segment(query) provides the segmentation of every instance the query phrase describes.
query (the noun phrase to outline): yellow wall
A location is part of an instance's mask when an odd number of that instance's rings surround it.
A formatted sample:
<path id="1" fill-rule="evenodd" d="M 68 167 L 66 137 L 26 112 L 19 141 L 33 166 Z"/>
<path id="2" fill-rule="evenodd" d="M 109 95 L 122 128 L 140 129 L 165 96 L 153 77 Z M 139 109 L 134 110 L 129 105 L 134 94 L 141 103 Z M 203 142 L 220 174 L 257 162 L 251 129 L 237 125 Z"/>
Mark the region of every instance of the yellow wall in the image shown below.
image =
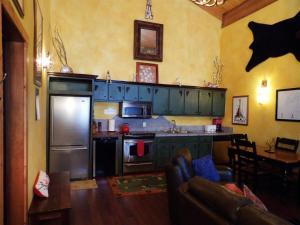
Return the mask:
<path id="1" fill-rule="evenodd" d="M 27 60 L 28 64 L 27 71 L 27 87 L 28 95 L 27 99 L 28 105 L 28 114 L 27 118 L 28 124 L 28 206 L 29 206 L 33 195 L 32 189 L 35 177 L 40 169 L 45 170 L 46 168 L 46 99 L 46 73 L 43 74 L 43 81 L 42 88 L 40 88 L 41 110 L 41 120 L 36 122 L 35 117 L 35 86 L 33 83 L 33 40 L 34 30 L 33 23 L 34 19 L 33 14 L 33 1 L 29 1 L 25 1 L 25 15 L 24 19 L 20 19 L 29 37 Z M 50 19 L 50 0 L 39 0 L 44 20 L 44 51 L 49 48 L 49 34 L 47 36 Z M 10 1 L 13 6 L 12 0 L 10 0 Z"/>
<path id="2" fill-rule="evenodd" d="M 100 78 L 104 78 L 107 70 L 111 72 L 113 79 L 132 81 L 133 75 L 135 71 L 136 60 L 133 60 L 133 24 L 135 19 L 143 20 L 144 16 L 146 1 L 136 0 L 127 1 L 121 0 L 110 1 L 88 0 L 83 1 L 73 0 L 64 1 L 58 0 L 51 0 L 51 23 L 52 27 L 58 26 L 62 36 L 66 47 L 69 63 L 76 73 L 85 73 L 98 74 Z M 175 0 L 152 0 L 154 19 L 152 22 L 164 24 L 164 31 L 163 62 L 159 63 L 159 83 L 175 83 L 176 77 L 180 77 L 183 84 L 194 85 L 203 85 L 204 80 L 211 81 L 211 75 L 213 72 L 213 60 L 215 56 L 219 56 L 220 46 L 220 21 L 211 16 L 189 1 Z M 192 117 L 186 118 L 180 117 L 176 117 L 178 123 L 202 124 L 212 122 L 207 118 Z M 101 110 L 105 107 L 97 105 L 95 111 L 95 117 L 106 117 Z M 59 70 L 60 66 L 56 58 L 54 70 Z M 55 52 L 52 49 L 51 53 L 55 56 Z"/>
<path id="3" fill-rule="evenodd" d="M 269 24 L 272 24 L 296 15 L 300 8 L 300 0 L 280 0 L 223 29 L 221 36 L 221 57 L 225 65 L 224 74 L 224 81 L 223 85 L 228 88 L 227 97 L 225 124 L 231 126 L 232 108 L 232 96 L 249 95 L 249 126 L 233 126 L 235 132 L 239 132 L 248 133 L 251 139 L 256 141 L 259 144 L 264 144 L 266 140 L 278 136 L 300 139 L 300 123 L 292 122 L 281 122 L 275 121 L 276 89 L 300 87 L 300 64 L 291 53 L 284 56 L 276 58 L 271 58 L 252 69 L 249 73 L 245 72 L 245 68 L 252 54 L 252 50 L 249 49 L 249 46 L 253 40 L 253 36 L 247 24 L 252 21 Z M 261 105 L 257 103 L 257 90 L 261 82 L 265 77 L 268 81 L 269 89 L 269 101 L 265 104 Z"/>

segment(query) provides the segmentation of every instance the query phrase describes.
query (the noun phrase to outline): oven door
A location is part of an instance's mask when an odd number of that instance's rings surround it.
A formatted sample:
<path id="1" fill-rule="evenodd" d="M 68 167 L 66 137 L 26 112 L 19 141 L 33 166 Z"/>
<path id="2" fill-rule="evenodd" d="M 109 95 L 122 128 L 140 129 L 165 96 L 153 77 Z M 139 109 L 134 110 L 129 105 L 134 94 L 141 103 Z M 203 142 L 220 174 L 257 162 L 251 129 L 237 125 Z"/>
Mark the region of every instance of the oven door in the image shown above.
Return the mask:
<path id="1" fill-rule="evenodd" d="M 136 163 L 153 161 L 154 153 L 154 146 L 153 140 L 143 140 L 144 142 L 144 155 L 142 156 L 138 156 L 138 151 L 137 147 L 138 139 L 126 139 L 128 140 L 124 140 L 124 144 L 123 148 L 124 152 L 123 153 L 123 162 L 126 163 Z"/>

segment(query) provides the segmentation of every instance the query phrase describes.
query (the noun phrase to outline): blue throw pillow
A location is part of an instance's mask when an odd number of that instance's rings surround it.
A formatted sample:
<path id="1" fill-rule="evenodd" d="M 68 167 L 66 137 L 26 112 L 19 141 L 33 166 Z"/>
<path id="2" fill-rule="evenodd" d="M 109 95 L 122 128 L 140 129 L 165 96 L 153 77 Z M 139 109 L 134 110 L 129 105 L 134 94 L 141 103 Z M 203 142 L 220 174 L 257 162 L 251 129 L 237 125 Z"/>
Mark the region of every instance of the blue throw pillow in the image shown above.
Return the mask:
<path id="1" fill-rule="evenodd" d="M 212 156 L 210 155 L 208 155 L 201 158 L 193 160 L 192 163 L 193 168 L 196 176 L 199 176 L 211 181 L 216 182 L 220 181 L 220 176 L 214 165 L 213 161 L 212 160 Z"/>

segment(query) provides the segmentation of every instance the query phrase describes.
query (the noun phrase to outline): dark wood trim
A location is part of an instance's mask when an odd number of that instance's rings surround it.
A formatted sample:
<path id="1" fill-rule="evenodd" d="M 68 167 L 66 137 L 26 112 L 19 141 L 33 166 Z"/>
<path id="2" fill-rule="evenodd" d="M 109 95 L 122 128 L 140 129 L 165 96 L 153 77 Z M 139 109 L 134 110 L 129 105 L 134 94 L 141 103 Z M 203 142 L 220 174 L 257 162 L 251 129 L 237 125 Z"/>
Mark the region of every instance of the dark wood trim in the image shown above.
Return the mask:
<path id="1" fill-rule="evenodd" d="M 53 72 L 48 72 L 48 76 L 61 77 L 73 78 L 78 79 L 96 79 L 98 76 L 99 75 L 83 74 L 73 73 L 69 73 Z"/>
<path id="2" fill-rule="evenodd" d="M 263 8 L 276 1 L 278 0 L 247 0 L 238 6 L 227 12 L 223 14 L 222 21 L 222 26 L 223 28 L 247 16 Z"/>
<path id="3" fill-rule="evenodd" d="M 22 23 L 18 17 L 18 16 L 15 12 L 13 7 L 9 0 L 1 0 L 1 5 L 4 9 L 4 10 L 8 15 L 14 23 L 17 28 L 17 29 L 20 33 L 22 35 L 23 39 L 26 43 L 29 43 L 29 37 L 22 24 Z"/>
<path id="4" fill-rule="evenodd" d="M 0 84 L 0 225 L 4 225 L 4 131 L 4 119 L 3 121 L 4 112 L 3 85 L 4 84 Z M 2 46 L 1 44 L 0 51 L 0 80 L 2 80 L 4 75 L 3 72 L 3 51 Z M 2 35 L 2 16 L 2 7 L 0 7 L 0 29 Z M 0 43 L 2 43 L 3 38 L 1 34 L 0 39 Z"/>
<path id="5" fill-rule="evenodd" d="M 22 7 L 19 2 L 17 1 L 19 0 L 12 0 L 15 5 L 16 9 L 17 9 L 19 14 L 20 14 L 21 18 L 24 18 L 24 0 L 22 0 L 22 5 L 23 3 Z"/>

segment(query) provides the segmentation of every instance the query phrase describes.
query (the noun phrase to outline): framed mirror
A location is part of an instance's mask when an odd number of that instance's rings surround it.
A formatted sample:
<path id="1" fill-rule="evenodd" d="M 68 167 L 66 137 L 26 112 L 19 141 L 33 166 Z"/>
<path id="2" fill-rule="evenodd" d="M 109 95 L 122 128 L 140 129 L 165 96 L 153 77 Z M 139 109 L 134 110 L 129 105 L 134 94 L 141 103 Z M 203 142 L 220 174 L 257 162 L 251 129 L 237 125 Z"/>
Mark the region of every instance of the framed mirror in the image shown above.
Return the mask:
<path id="1" fill-rule="evenodd" d="M 134 23 L 134 59 L 154 61 L 163 61 L 163 25 L 161 24 L 147 22 L 143 21 L 135 20 Z"/>

